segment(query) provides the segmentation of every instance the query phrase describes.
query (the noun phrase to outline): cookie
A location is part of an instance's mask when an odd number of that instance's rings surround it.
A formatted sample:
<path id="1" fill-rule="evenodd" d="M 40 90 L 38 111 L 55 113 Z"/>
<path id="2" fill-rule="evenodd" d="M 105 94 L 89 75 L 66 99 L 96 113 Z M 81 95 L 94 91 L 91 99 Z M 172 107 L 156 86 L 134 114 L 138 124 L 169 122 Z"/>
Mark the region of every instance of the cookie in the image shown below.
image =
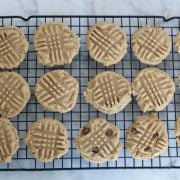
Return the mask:
<path id="1" fill-rule="evenodd" d="M 66 71 L 62 70 L 54 70 L 52 71 L 47 73 L 42 76 L 38 81 L 35 87 L 35 95 L 38 101 L 46 110 L 63 113 L 67 112 L 73 109 L 75 105 L 77 100 L 79 87 L 78 82 L 76 79 L 69 75 Z"/>
<path id="2" fill-rule="evenodd" d="M 24 59 L 29 47 L 29 44 L 26 39 L 24 34 L 18 27 L 12 26 L 8 26 L 4 27 L 0 27 L 0 68 L 3 69 L 12 69 L 18 67 L 20 64 Z"/>
<path id="3" fill-rule="evenodd" d="M 86 90 L 85 88 L 84 96 L 87 102 L 91 104 L 97 109 L 102 112 L 109 114 L 113 114 L 118 112 L 125 108 L 127 104 L 131 101 L 131 86 L 127 80 L 124 77 L 117 73 L 109 71 L 105 71 L 107 72 L 102 72 L 97 75 L 91 80 L 89 81 Z"/>
<path id="4" fill-rule="evenodd" d="M 178 32 L 176 36 L 175 44 L 177 52 L 180 54 L 180 32 Z"/>
<path id="5" fill-rule="evenodd" d="M 157 115 L 153 113 L 150 115 L 144 115 L 137 117 L 134 123 L 127 129 L 126 134 L 126 147 L 133 157 L 142 160 L 146 160 L 158 156 L 166 150 L 167 150 L 168 146 L 168 137 L 167 130 L 163 122 L 159 120 Z"/>
<path id="6" fill-rule="evenodd" d="M 90 120 L 84 127 L 80 128 L 79 132 L 75 138 L 75 144 L 77 149 L 80 153 L 82 157 L 88 161 L 95 163 L 101 163 L 112 160 L 117 160 L 119 152 L 120 151 L 122 147 L 119 141 L 120 136 L 120 132 L 119 128 L 118 128 L 112 124 L 108 123 L 105 119 L 98 118 L 96 119 Z"/>
<path id="7" fill-rule="evenodd" d="M 142 63 L 151 65 L 155 65 L 159 64 L 162 60 L 166 58 L 170 52 L 171 46 L 171 40 L 167 32 L 165 31 L 161 28 L 156 27 L 152 27 L 147 25 L 147 26 L 142 27 L 135 31 L 132 37 L 132 49 L 135 55 Z"/>
<path id="8" fill-rule="evenodd" d="M 180 145 L 180 117 L 177 117 L 176 120 L 175 128 L 176 130 L 176 141 L 179 147 Z"/>
<path id="9" fill-rule="evenodd" d="M 15 72 L 0 72 L 0 115 L 4 117 L 10 118 L 15 116 L 17 115 L 23 110 L 30 98 L 30 89 L 28 84 L 21 75 L 20 75 Z"/>
<path id="10" fill-rule="evenodd" d="M 177 75 L 177 86 L 180 87 L 180 71 Z"/>
<path id="11" fill-rule="evenodd" d="M 106 22 L 100 22 L 102 23 L 97 23 L 93 26 L 92 26 L 87 35 L 87 48 L 89 51 L 91 57 L 105 66 L 109 66 L 113 64 L 116 64 L 123 58 L 127 51 L 127 47 L 126 36 L 125 32 L 118 26 L 112 23 Z"/>
<path id="12" fill-rule="evenodd" d="M 37 57 L 38 63 L 49 66 L 54 66 L 59 65 L 70 64 L 75 56 L 78 52 L 80 47 L 80 39 L 69 27 L 62 23 L 56 22 L 50 22 L 43 24 L 39 27 L 35 33 L 34 43 L 35 49 L 37 52 Z"/>
<path id="13" fill-rule="evenodd" d="M 159 69 L 155 68 L 145 68 L 138 73 L 133 81 L 132 86 L 132 92 L 135 97 L 136 95 L 136 99 L 138 104 L 140 108 L 143 112 L 152 111 L 160 111 L 162 110 L 169 104 L 173 97 L 175 90 L 175 84 L 170 76 L 165 72 Z"/>
<path id="14" fill-rule="evenodd" d="M 19 138 L 18 133 L 16 129 L 9 120 L 9 119 L 4 118 L 0 118 L 0 151 L 0 162 L 3 163 L 7 163 L 11 162 L 12 158 L 12 157 L 17 151 L 19 147 Z"/>
<path id="15" fill-rule="evenodd" d="M 26 144 L 28 147 L 29 152 L 38 160 L 43 162 L 47 162 L 51 161 L 55 158 L 59 158 L 63 156 L 63 155 L 67 153 L 69 147 L 69 143 L 67 131 L 63 124 L 60 122 L 56 120 L 48 118 L 44 118 L 33 123 L 32 125 L 25 136 L 24 140 Z"/>

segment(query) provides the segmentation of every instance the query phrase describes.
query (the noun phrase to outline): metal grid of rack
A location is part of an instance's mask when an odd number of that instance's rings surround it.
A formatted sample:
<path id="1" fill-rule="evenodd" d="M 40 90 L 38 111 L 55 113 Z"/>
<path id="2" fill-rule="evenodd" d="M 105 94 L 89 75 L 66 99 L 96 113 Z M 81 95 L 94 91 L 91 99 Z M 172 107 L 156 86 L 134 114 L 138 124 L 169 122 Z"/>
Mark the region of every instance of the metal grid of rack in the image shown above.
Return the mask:
<path id="1" fill-rule="evenodd" d="M 20 138 L 20 148 L 10 164 L 0 164 L 0 170 L 57 170 L 80 169 L 106 169 L 129 168 L 180 168 L 180 148 L 176 145 L 174 125 L 176 117 L 180 114 L 180 88 L 176 87 L 176 92 L 172 101 L 164 110 L 158 113 L 159 116 L 167 126 L 169 139 L 169 146 L 167 151 L 160 156 L 150 160 L 143 161 L 133 159 L 126 149 L 124 147 L 120 152 L 118 160 L 101 164 L 96 164 L 90 163 L 81 158 L 75 147 L 74 138 L 79 128 L 93 118 L 100 117 L 105 118 L 112 123 L 116 125 L 120 128 L 121 134 L 120 140 L 123 145 L 125 144 L 125 132 L 129 125 L 133 122 L 134 118 L 142 113 L 138 107 L 136 102 L 134 99 L 123 111 L 113 115 L 106 115 L 96 110 L 90 105 L 86 103 L 84 97 L 82 95 L 88 81 L 98 73 L 106 70 L 115 71 L 121 74 L 131 82 L 137 72 L 147 66 L 139 62 L 134 56 L 132 52 L 131 41 L 131 36 L 136 29 L 146 24 L 163 27 L 170 35 L 172 42 L 172 48 L 170 54 L 165 61 L 156 66 L 170 74 L 176 83 L 177 81 L 177 77 L 180 70 L 180 57 L 177 53 L 174 46 L 175 36 L 180 29 L 180 17 L 175 17 L 168 19 L 158 16 L 88 16 L 32 16 L 26 19 L 22 17 L 14 16 L 7 16 L 3 17 L 0 17 L 0 26 L 14 25 L 21 28 L 24 32 L 30 44 L 29 50 L 23 63 L 15 71 L 22 75 L 28 82 L 30 86 L 32 94 L 31 98 L 25 109 L 16 117 L 12 119 L 13 124 L 17 127 Z M 66 23 L 81 39 L 81 47 L 79 53 L 74 59 L 72 64 L 51 68 L 43 66 L 37 63 L 36 58 L 36 54 L 33 45 L 33 36 L 38 26 L 48 21 L 57 21 Z M 60 159 L 56 159 L 49 163 L 43 163 L 38 161 L 28 153 L 27 148 L 23 141 L 24 136 L 31 124 L 38 119 L 45 117 L 50 117 L 62 121 L 68 130 L 70 143 L 69 152 Z M 78 101 L 74 109 L 70 112 L 63 114 L 44 111 L 40 104 L 36 100 L 34 93 L 34 87 L 38 79 L 43 74 L 54 69 L 63 69 L 67 71 L 72 75 L 79 80 L 80 88 Z M 88 30 L 94 23 L 103 21 L 114 22 L 125 30 L 127 36 L 128 46 L 128 52 L 122 61 L 115 65 L 109 67 L 105 67 L 95 61 L 90 57 L 86 48 L 86 35 Z"/>

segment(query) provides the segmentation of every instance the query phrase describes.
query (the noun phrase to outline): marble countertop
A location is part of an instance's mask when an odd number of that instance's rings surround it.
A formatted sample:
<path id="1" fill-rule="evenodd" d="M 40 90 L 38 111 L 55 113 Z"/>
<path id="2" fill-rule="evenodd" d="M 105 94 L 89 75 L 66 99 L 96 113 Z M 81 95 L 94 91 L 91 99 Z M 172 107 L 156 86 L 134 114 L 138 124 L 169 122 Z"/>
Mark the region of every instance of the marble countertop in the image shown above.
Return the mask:
<path id="1" fill-rule="evenodd" d="M 25 0 L 1 0 L 0 3 L 1 10 L 0 15 L 20 15 L 26 17 L 33 15 L 91 15 L 159 15 L 167 17 L 177 16 L 180 15 L 180 0 L 152 0 L 148 1 L 142 0 L 75 0 L 77 1 L 71 0 L 50 0 L 52 1 L 44 0 L 33 0 L 29 1 Z"/>
<path id="2" fill-rule="evenodd" d="M 180 16 L 180 0 L 152 0 L 148 1 L 142 0 L 75 0 L 50 0 L 52 1 L 44 0 L 33 0 L 29 1 L 25 0 L 0 0 L 0 15 L 19 15 L 25 17 L 32 15 L 157 15 L 164 16 L 167 18 L 174 16 Z M 4 172 L 0 173 L 0 179 L 4 179 L 8 180 L 11 179 L 15 180 L 17 179 L 26 177 L 27 180 L 33 179 L 37 179 L 42 178 L 43 180 L 50 179 L 70 179 L 74 180 L 99 179 L 114 179 L 112 180 L 121 179 L 127 179 L 125 178 L 136 180 L 144 179 L 148 180 L 149 179 L 153 180 L 156 179 L 170 180 L 180 179 L 180 174 L 179 170 L 172 169 L 162 170 L 151 170 L 111 170 L 73 171 L 59 171 L 37 172 Z"/>

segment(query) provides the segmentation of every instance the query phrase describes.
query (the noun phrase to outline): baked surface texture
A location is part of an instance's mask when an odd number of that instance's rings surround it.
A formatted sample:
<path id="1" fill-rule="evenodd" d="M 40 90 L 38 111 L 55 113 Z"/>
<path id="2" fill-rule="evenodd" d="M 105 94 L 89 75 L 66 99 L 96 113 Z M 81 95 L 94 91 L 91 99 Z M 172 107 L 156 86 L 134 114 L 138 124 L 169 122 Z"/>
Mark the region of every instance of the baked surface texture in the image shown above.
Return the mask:
<path id="1" fill-rule="evenodd" d="M 34 43 L 35 49 L 37 52 L 37 57 L 38 63 L 49 66 L 55 66 L 59 65 L 70 64 L 75 56 L 78 52 L 80 47 L 80 38 L 67 26 L 63 23 L 55 22 L 51 22 L 43 24 L 42 25 L 38 27 L 37 31 L 35 32 Z"/>
<path id="2" fill-rule="evenodd" d="M 105 66 L 109 66 L 117 63 L 123 58 L 127 51 L 127 48 L 126 35 L 122 28 L 112 23 L 104 22 L 100 22 L 102 23 L 97 23 L 93 26 L 90 29 L 87 35 L 87 41 L 86 39 L 87 44 L 87 48 L 89 51 L 91 57 Z"/>
<path id="3" fill-rule="evenodd" d="M 152 65 L 156 65 L 158 64 L 167 57 L 170 52 L 171 48 L 171 39 L 166 31 L 162 29 L 163 28 L 148 26 L 148 25 L 140 28 L 136 31 L 134 33 L 132 37 L 132 49 L 135 55 L 142 63 Z"/>
<path id="4" fill-rule="evenodd" d="M 19 147 L 19 138 L 17 130 L 7 118 L 0 118 L 0 151 L 0 162 L 3 163 L 10 163 L 12 159 L 12 157 L 17 151 Z"/>
<path id="5" fill-rule="evenodd" d="M 3 27 L 0 27 L 0 68 L 3 69 L 12 69 L 18 67 L 20 64 L 24 59 L 29 47 L 29 44 L 22 30 L 20 30 L 20 28 L 13 26 L 7 26 Z"/>
<path id="6" fill-rule="evenodd" d="M 98 74 L 92 79 L 89 81 L 87 87 L 84 92 L 84 96 L 87 102 L 91 104 L 97 109 L 102 112 L 109 114 L 114 114 L 124 109 L 131 100 L 131 86 L 129 82 L 124 77 L 117 73 L 109 71 L 105 71 L 107 72 L 102 72 Z"/>
<path id="7" fill-rule="evenodd" d="M 29 152 L 31 152 L 34 157 L 40 161 L 44 162 L 48 162 L 53 160 L 55 158 L 59 158 L 63 156 L 63 155 L 67 153 L 69 147 L 69 143 L 67 131 L 64 125 L 60 122 L 56 120 L 48 118 L 43 118 L 45 119 L 36 120 L 38 121 L 34 122 L 28 131 L 24 139 L 24 140 L 28 147 Z"/>
<path id="8" fill-rule="evenodd" d="M 126 134 L 126 147 L 129 151 L 133 157 L 142 160 L 146 160 L 158 156 L 166 150 L 167 150 L 168 146 L 168 137 L 167 130 L 163 122 L 159 120 L 157 115 L 153 113 L 150 115 L 146 115 L 138 116 L 133 124 L 127 129 Z"/>
<path id="9" fill-rule="evenodd" d="M 133 95 L 137 97 L 136 98 L 138 104 L 140 108 L 143 112 L 152 111 L 160 111 L 162 110 L 169 104 L 173 97 L 175 90 L 175 84 L 170 76 L 165 72 L 159 69 L 155 68 L 145 68 L 138 73 L 133 81 L 132 85 L 132 89 Z"/>
<path id="10" fill-rule="evenodd" d="M 42 75 L 42 76 L 38 81 L 35 87 L 35 94 L 38 101 L 46 110 L 58 112 L 63 113 L 67 112 L 73 109 L 76 103 L 78 95 L 79 88 L 79 84 L 77 80 L 68 74 L 66 71 L 62 70 L 54 70 Z"/>
<path id="11" fill-rule="evenodd" d="M 10 118 L 15 116 L 17 115 L 23 110 L 30 98 L 31 93 L 30 90 L 28 83 L 25 81 L 23 77 L 15 72 L 0 72 L 0 115 L 4 117 Z"/>
<path id="12" fill-rule="evenodd" d="M 82 157 L 88 161 L 90 161 L 96 163 L 101 163 L 112 160 L 117 160 L 119 152 L 120 151 L 122 147 L 119 141 L 120 136 L 120 132 L 119 128 L 108 122 L 105 119 L 99 118 L 91 120 L 86 124 L 86 125 L 81 128 L 80 129 L 76 137 L 75 138 L 75 144 L 77 149 L 80 153 Z"/>

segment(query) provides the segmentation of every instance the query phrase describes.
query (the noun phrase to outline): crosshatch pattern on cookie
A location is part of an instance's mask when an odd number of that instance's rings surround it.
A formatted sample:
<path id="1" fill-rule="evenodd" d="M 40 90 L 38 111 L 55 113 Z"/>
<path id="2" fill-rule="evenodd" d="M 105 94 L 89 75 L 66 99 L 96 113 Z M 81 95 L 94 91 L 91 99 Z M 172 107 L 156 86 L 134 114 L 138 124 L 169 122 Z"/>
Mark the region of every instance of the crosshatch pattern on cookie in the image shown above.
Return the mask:
<path id="1" fill-rule="evenodd" d="M 144 160 L 152 158 L 157 156 L 168 148 L 168 138 L 167 131 L 163 122 L 160 121 L 157 116 L 157 115 L 152 114 L 154 115 L 149 116 L 147 115 L 137 117 L 135 122 L 127 129 L 126 138 L 126 146 L 131 153 L 133 157 Z"/>
<path id="2" fill-rule="evenodd" d="M 11 159 L 14 154 L 15 154 L 19 147 L 19 139 L 17 130 L 13 126 L 9 120 L 9 119 L 4 118 L 0 118 L 0 142 L 3 142 L 1 143 L 0 144 L 0 161 L 1 163 L 6 162 L 11 162 Z"/>
<path id="3" fill-rule="evenodd" d="M 75 139 L 75 142 L 78 149 L 84 158 L 93 162 L 102 162 L 110 160 L 116 160 L 118 155 L 120 148 L 121 150 L 121 146 L 119 142 L 119 135 L 120 137 L 119 130 L 113 125 L 109 124 L 106 120 L 102 119 L 94 119 L 89 122 L 86 126 L 81 129 L 80 130 L 78 135 Z"/>
<path id="4" fill-rule="evenodd" d="M 23 33 L 18 27 L 12 26 L 8 26 L 6 27 L 0 27 L 0 68 L 5 69 L 11 69 L 16 67 L 24 60 L 26 52 L 28 51 L 28 48 L 29 46 L 24 34 Z"/>
<path id="5" fill-rule="evenodd" d="M 133 82 L 133 93 L 136 98 L 138 104 L 143 112 L 151 111 L 152 110 L 159 111 L 165 108 L 169 103 L 171 101 L 175 91 L 175 85 L 173 81 L 170 76 L 163 71 L 160 70 L 156 68 L 147 68 L 140 71 L 135 78 Z"/>
<path id="6" fill-rule="evenodd" d="M 131 100 L 131 87 L 128 81 L 123 77 L 120 74 L 109 71 L 108 71 L 97 74 L 90 82 L 89 81 L 85 91 L 84 94 L 86 101 L 91 103 L 94 107 L 101 111 L 109 114 L 113 114 L 123 109 Z"/>
<path id="7" fill-rule="evenodd" d="M 67 138 L 67 132 L 63 124 L 62 123 L 52 119 L 46 119 L 48 118 L 44 119 L 41 119 L 34 123 L 26 135 L 25 140 L 25 141 L 28 146 L 29 150 L 38 160 L 46 162 L 50 161 L 56 157 L 60 157 L 66 153 L 68 149 L 69 143 L 69 142 Z"/>
<path id="8" fill-rule="evenodd" d="M 62 23 L 56 23 L 50 22 L 52 23 L 47 23 L 42 25 L 38 28 L 36 33 L 34 42 L 36 51 L 37 51 L 37 56 L 39 63 L 43 63 L 42 64 L 51 66 L 67 64 L 71 63 L 71 62 L 74 57 L 78 52 L 79 48 L 79 39 L 74 32 L 70 31 L 72 30 L 64 24 Z"/>
<path id="9" fill-rule="evenodd" d="M 132 47 L 134 52 L 138 59 L 144 63 L 149 64 L 155 65 L 159 63 L 169 54 L 171 46 L 171 42 L 170 38 L 166 32 L 161 28 L 152 27 L 148 26 L 146 26 L 139 29 L 133 34 L 132 41 Z"/>
<path id="10" fill-rule="evenodd" d="M 79 89 L 77 80 L 71 76 L 65 71 L 61 70 L 55 70 L 45 74 L 41 77 L 36 85 L 35 92 L 37 98 L 44 108 L 52 111 L 65 112 L 66 112 L 72 109 L 76 103 L 78 93 L 78 89 Z"/>
<path id="11" fill-rule="evenodd" d="M 23 109 L 30 97 L 30 91 L 29 86 L 25 80 L 18 74 L 14 72 L 0 72 L 0 114 L 5 117 L 13 117 L 17 115 Z"/>
<path id="12" fill-rule="evenodd" d="M 126 41 L 126 37 L 124 31 L 114 24 L 110 23 L 100 23 L 96 24 L 92 27 L 91 28 L 87 35 L 87 47 L 89 51 L 91 56 L 96 60 L 102 63 L 106 66 L 108 66 L 112 64 L 115 64 L 122 59 L 125 54 L 127 50 L 126 51 L 127 46 Z"/>

